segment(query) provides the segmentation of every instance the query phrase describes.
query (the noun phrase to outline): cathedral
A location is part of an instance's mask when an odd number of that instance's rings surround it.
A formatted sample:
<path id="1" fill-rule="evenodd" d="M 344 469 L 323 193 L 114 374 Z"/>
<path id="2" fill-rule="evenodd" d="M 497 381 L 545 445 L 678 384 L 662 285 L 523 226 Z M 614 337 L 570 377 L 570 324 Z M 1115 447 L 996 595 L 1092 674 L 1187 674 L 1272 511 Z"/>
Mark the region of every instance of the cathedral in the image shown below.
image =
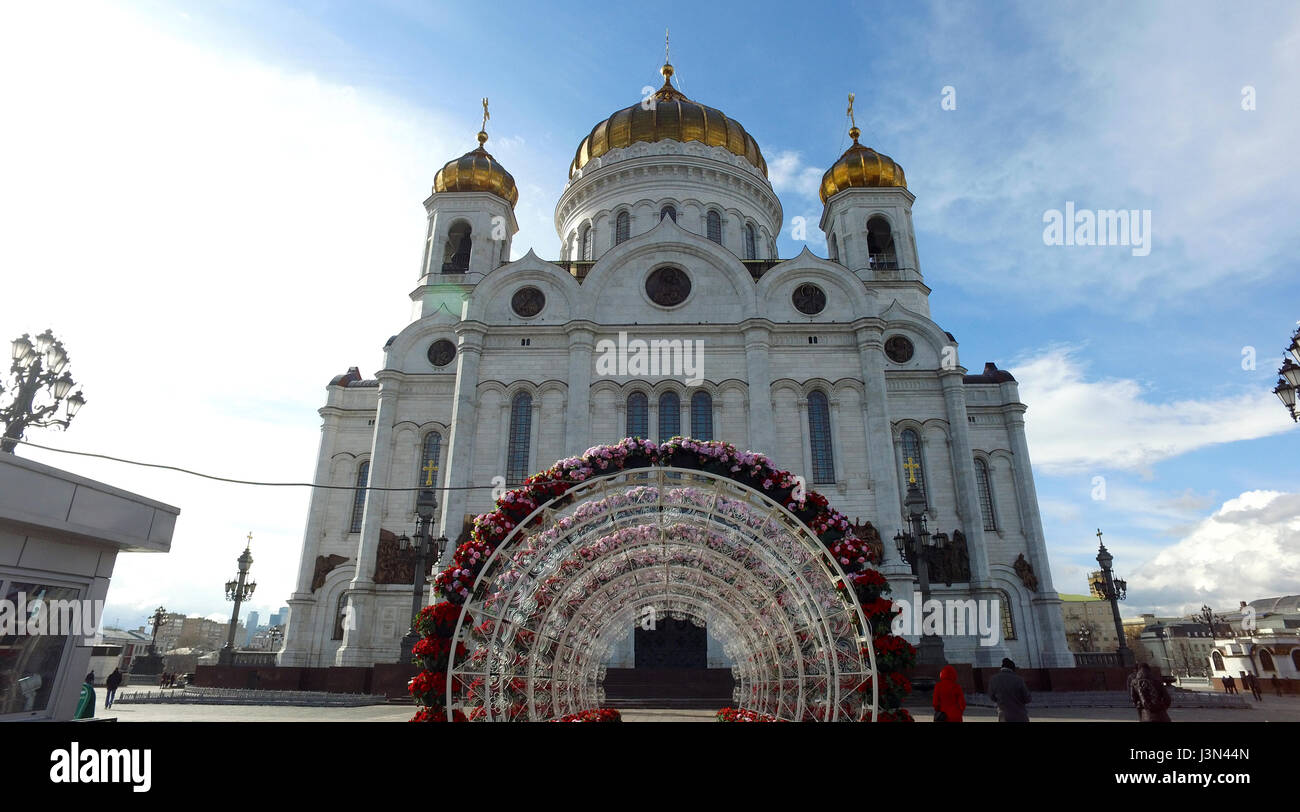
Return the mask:
<path id="1" fill-rule="evenodd" d="M 911 598 L 919 581 L 891 539 L 908 525 L 904 505 L 911 481 L 924 500 L 928 528 L 951 538 L 948 552 L 928 570 L 934 599 L 997 602 L 1001 627 L 992 646 L 973 633 L 943 637 L 946 660 L 993 667 L 1008 655 L 1024 668 L 1071 667 L 1058 596 L 1053 590 L 1016 380 L 991 362 L 973 375 L 958 362 L 956 338 L 933 321 L 912 224 L 912 196 L 902 167 L 849 132 L 854 142 L 825 173 L 820 189 L 827 258 L 807 250 L 782 260 L 775 250 L 784 215 L 759 144 L 736 119 L 681 94 L 666 63 L 660 90 L 594 125 L 578 144 L 553 218 L 560 242 L 558 259 L 543 259 L 531 251 L 511 261 L 518 189 L 512 176 L 486 149 L 486 104 L 477 148 L 445 164 L 434 177 L 419 273 L 410 294 L 413 319 L 385 344 L 385 366 L 370 380 L 353 368 L 328 384 L 315 480 L 310 506 L 285 642 L 277 662 L 283 666 L 360 666 L 395 662 L 409 624 L 415 561 L 397 537 L 414 534 L 417 489 L 432 479 L 439 499 L 433 534 L 450 539 L 444 562 L 499 489 L 589 447 L 629 437 L 721 440 L 768 455 L 778 467 L 794 472 L 855 522 L 859 536 L 879 543 L 895 598 Z M 654 641 L 636 634 L 611 657 L 611 667 L 638 667 L 649 660 Z M 706 632 L 695 644 L 710 667 L 727 667 L 726 657 Z M 650 367 L 626 356 L 640 346 L 665 363 Z"/>

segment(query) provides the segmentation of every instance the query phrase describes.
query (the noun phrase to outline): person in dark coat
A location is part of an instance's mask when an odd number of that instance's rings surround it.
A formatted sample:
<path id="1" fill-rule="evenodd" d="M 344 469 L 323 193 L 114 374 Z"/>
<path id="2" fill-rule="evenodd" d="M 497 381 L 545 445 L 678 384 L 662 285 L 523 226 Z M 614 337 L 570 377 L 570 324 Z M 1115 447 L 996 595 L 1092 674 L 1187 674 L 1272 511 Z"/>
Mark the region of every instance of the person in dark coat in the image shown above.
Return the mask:
<path id="1" fill-rule="evenodd" d="M 966 703 L 964 693 L 957 681 L 957 671 L 952 665 L 946 665 L 941 670 L 938 682 L 933 692 L 933 706 L 936 712 L 936 721 L 957 722 L 962 722 Z M 938 718 L 941 712 L 944 718 Z"/>
<path id="2" fill-rule="evenodd" d="M 1270 682 L 1277 696 L 1282 696 L 1282 688 L 1281 683 L 1277 675 L 1275 674 L 1270 678 Z"/>
<path id="3" fill-rule="evenodd" d="M 1225 676 L 1223 679 L 1225 689 L 1225 693 L 1230 694 L 1236 694 L 1237 692 L 1235 680 L 1232 676 Z"/>
<path id="4" fill-rule="evenodd" d="M 1253 673 L 1247 674 L 1243 671 L 1243 683 L 1249 687 L 1256 701 L 1262 701 L 1262 695 L 1261 686 L 1257 676 Z"/>
<path id="5" fill-rule="evenodd" d="M 1148 664 L 1141 664 L 1136 670 L 1129 684 L 1130 696 L 1138 712 L 1139 722 L 1171 722 L 1167 710 L 1172 701 L 1163 681 L 1154 676 Z"/>
<path id="6" fill-rule="evenodd" d="M 999 721 L 1008 722 L 1030 722 L 1026 707 L 1031 701 L 1031 696 L 1023 678 L 1016 674 L 1014 661 L 1004 657 L 1000 671 L 991 678 L 989 684 L 988 696 L 997 705 L 999 712 Z"/>
<path id="7" fill-rule="evenodd" d="M 106 678 L 105 709 L 111 707 L 116 693 L 122 682 L 123 677 L 119 669 L 115 668 L 113 672 Z"/>

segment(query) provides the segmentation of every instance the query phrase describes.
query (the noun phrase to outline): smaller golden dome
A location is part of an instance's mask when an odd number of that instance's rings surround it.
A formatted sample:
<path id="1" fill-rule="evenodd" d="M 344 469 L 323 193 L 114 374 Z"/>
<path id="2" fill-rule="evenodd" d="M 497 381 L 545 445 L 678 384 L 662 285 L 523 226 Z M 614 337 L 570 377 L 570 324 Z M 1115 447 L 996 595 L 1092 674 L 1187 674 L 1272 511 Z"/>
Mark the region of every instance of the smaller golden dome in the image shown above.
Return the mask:
<path id="1" fill-rule="evenodd" d="M 859 129 L 855 126 L 848 131 L 854 143 L 824 174 L 820 188 L 820 196 L 823 204 L 841 190 L 858 187 L 907 187 L 903 168 L 889 157 L 858 143 Z"/>
<path id="2" fill-rule="evenodd" d="M 437 193 L 442 192 L 489 192 L 505 200 L 513 208 L 517 202 L 519 194 L 513 176 L 483 148 L 488 137 L 486 131 L 480 131 L 478 135 L 479 147 L 447 163 L 435 175 L 433 191 Z"/>

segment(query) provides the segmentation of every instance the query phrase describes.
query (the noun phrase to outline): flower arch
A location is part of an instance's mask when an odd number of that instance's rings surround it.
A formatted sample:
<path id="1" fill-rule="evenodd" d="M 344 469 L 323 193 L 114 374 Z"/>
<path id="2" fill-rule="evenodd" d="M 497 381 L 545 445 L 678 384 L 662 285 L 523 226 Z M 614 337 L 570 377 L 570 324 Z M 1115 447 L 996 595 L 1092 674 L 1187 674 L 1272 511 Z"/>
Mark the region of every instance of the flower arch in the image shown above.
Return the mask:
<path id="1" fill-rule="evenodd" d="M 494 510 L 476 517 L 471 539 L 455 551 L 452 564 L 433 578 L 440 600 L 417 615 L 416 661 L 424 667 L 408 686 L 420 709 L 412 721 L 615 720 L 618 713 L 603 708 L 604 663 L 614 644 L 641 618 L 661 613 L 708 623 L 734 662 L 736 708 L 718 712 L 720 721 L 841 720 L 911 721 L 901 704 L 911 687 L 902 672 L 915 662 L 915 649 L 889 631 L 894 609 L 875 549 L 853 535 L 847 518 L 789 472 L 777 469 L 766 457 L 725 443 L 677 437 L 661 445 L 633 437 L 562 460 L 499 497 Z"/>

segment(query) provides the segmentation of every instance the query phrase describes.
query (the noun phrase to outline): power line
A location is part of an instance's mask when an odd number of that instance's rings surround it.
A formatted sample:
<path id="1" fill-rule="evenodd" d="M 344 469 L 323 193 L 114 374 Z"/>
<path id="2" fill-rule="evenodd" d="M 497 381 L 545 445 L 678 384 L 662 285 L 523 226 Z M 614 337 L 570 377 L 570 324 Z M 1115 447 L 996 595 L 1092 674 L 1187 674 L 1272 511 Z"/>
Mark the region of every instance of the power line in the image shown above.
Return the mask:
<path id="1" fill-rule="evenodd" d="M 107 460 L 136 466 L 173 471 L 210 480 L 234 484 L 271 487 L 303 487 L 351 491 L 366 490 L 397 492 L 412 492 L 426 490 L 438 491 L 494 489 L 501 486 L 493 485 L 465 486 L 389 487 L 316 484 L 307 482 L 273 482 L 249 480 L 208 474 L 177 466 L 139 461 L 103 454 L 44 446 L 30 441 L 20 439 L 15 442 L 48 451 Z M 586 480 L 553 480 L 570 484 L 579 484 Z"/>

